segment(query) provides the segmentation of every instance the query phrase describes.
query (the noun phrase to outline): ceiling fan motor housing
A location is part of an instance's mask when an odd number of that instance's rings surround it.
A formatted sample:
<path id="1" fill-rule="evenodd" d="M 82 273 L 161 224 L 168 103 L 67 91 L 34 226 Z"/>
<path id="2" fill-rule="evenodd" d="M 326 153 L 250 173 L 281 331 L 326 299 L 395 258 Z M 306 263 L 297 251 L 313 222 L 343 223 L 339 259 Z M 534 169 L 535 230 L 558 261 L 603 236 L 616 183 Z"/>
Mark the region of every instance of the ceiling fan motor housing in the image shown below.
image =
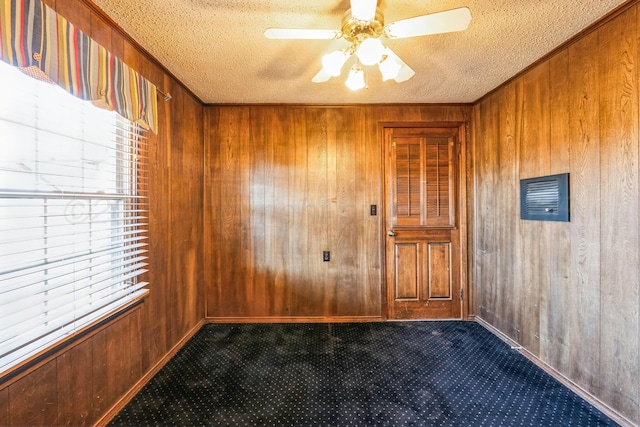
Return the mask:
<path id="1" fill-rule="evenodd" d="M 373 20 L 359 20 L 353 17 L 350 9 L 343 15 L 341 31 L 344 39 L 357 45 L 368 38 L 376 38 L 382 35 L 384 31 L 384 16 L 380 8 L 376 8 L 375 16 Z"/>

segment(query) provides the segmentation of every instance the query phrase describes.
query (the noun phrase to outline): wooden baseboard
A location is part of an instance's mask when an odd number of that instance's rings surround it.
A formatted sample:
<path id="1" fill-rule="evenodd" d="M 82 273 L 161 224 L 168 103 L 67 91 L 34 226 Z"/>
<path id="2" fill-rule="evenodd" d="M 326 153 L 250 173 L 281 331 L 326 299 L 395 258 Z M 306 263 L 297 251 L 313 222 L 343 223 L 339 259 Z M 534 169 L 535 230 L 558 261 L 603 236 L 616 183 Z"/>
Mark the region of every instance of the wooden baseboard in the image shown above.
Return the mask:
<path id="1" fill-rule="evenodd" d="M 201 320 L 177 343 L 171 348 L 167 354 L 163 357 L 137 382 L 93 425 L 96 427 L 103 427 L 107 425 L 134 397 L 171 359 L 186 343 L 189 339 L 193 337 L 201 327 L 205 324 L 205 320 Z"/>
<path id="2" fill-rule="evenodd" d="M 354 316 L 316 317 L 310 316 L 306 317 L 300 316 L 302 317 L 208 317 L 204 319 L 208 323 L 344 323 L 367 322 L 379 322 L 384 320 L 379 316 Z"/>
<path id="3" fill-rule="evenodd" d="M 637 425 L 587 391 L 567 377 L 552 367 L 522 346 L 489 323 L 476 315 L 473 320 L 498 337 L 512 348 L 520 353 L 536 365 L 593 406 L 609 417 L 614 421 L 624 427 L 637 427 Z"/>

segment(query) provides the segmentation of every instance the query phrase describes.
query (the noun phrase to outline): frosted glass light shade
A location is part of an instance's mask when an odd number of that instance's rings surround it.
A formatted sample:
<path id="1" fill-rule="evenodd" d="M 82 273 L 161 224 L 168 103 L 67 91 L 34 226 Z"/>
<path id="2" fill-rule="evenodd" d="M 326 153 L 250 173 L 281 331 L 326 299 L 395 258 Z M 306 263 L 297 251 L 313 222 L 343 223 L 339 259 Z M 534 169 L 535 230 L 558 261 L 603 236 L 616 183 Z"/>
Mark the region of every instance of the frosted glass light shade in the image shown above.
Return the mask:
<path id="1" fill-rule="evenodd" d="M 385 49 L 380 40 L 376 38 L 369 38 L 360 43 L 357 49 L 356 54 L 363 65 L 369 66 L 378 63 L 382 58 L 384 54 Z"/>
<path id="2" fill-rule="evenodd" d="M 351 69 L 348 77 L 345 84 L 348 88 L 354 91 L 359 90 L 365 87 L 364 73 L 361 67 L 354 65 Z"/>
<path id="3" fill-rule="evenodd" d="M 350 0 L 351 8 L 351 13 L 352 17 L 358 20 L 365 21 L 369 21 L 374 19 L 376 10 L 377 0 Z"/>
<path id="4" fill-rule="evenodd" d="M 349 57 L 348 53 L 342 50 L 338 50 L 331 53 L 327 54 L 322 57 L 322 62 L 323 68 L 326 72 L 332 76 L 339 76 L 342 68 L 344 64 Z"/>
<path id="5" fill-rule="evenodd" d="M 383 61 L 378 64 L 380 71 L 382 75 L 382 80 L 385 81 L 392 79 L 395 79 L 398 75 L 402 66 L 399 64 L 388 55 L 387 55 Z"/>

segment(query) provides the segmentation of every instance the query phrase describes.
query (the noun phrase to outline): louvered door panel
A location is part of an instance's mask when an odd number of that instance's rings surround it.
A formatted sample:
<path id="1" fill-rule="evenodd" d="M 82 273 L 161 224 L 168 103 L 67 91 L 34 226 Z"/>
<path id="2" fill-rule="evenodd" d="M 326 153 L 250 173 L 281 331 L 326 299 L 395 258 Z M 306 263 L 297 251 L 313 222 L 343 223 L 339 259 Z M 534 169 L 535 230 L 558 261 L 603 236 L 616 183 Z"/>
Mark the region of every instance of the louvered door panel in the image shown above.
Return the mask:
<path id="1" fill-rule="evenodd" d="M 451 139 L 446 137 L 396 137 L 394 141 L 394 153 L 392 162 L 395 186 L 392 198 L 395 205 L 395 225 L 403 226 L 453 227 L 455 223 L 454 200 L 454 174 L 453 161 L 454 149 Z"/>
<path id="2" fill-rule="evenodd" d="M 417 225 L 421 225 L 422 221 L 423 205 L 423 201 L 424 195 L 422 190 L 423 172 L 423 155 L 424 141 L 420 138 L 398 138 L 395 142 L 394 168 L 396 185 L 395 192 L 395 200 L 397 224 L 406 226 Z"/>
<path id="3" fill-rule="evenodd" d="M 449 138 L 428 138 L 425 142 L 425 157 L 426 194 L 425 219 L 424 224 L 428 226 L 446 227 L 454 225 L 454 211 L 453 206 L 454 196 L 453 192 L 454 186 L 454 177 L 452 164 L 453 160 L 453 145 Z"/>

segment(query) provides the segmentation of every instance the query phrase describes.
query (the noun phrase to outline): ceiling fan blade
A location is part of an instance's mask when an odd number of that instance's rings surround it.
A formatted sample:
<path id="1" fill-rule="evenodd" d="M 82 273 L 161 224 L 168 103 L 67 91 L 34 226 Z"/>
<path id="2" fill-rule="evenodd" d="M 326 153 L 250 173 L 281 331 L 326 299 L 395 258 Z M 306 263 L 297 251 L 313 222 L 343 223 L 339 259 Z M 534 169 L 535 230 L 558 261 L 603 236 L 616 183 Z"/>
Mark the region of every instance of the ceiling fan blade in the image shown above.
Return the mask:
<path id="1" fill-rule="evenodd" d="M 313 77 L 312 82 L 317 83 L 322 83 L 327 81 L 333 76 L 327 72 L 326 72 L 324 68 L 323 68 Z"/>
<path id="2" fill-rule="evenodd" d="M 387 48 L 386 53 L 389 57 L 402 66 L 397 76 L 393 79 L 398 83 L 400 83 L 408 80 L 415 75 L 415 71 L 408 66 L 405 62 L 394 53 L 391 49 Z"/>
<path id="3" fill-rule="evenodd" d="M 341 38 L 342 34 L 339 30 L 304 29 L 293 29 L 269 28 L 264 31 L 265 38 L 274 39 L 324 39 L 328 40 Z"/>
<path id="4" fill-rule="evenodd" d="M 403 38 L 451 32 L 461 31 L 467 28 L 472 18 L 470 9 L 465 7 L 445 11 L 396 21 L 388 25 L 385 29 L 385 35 L 390 38 Z"/>

